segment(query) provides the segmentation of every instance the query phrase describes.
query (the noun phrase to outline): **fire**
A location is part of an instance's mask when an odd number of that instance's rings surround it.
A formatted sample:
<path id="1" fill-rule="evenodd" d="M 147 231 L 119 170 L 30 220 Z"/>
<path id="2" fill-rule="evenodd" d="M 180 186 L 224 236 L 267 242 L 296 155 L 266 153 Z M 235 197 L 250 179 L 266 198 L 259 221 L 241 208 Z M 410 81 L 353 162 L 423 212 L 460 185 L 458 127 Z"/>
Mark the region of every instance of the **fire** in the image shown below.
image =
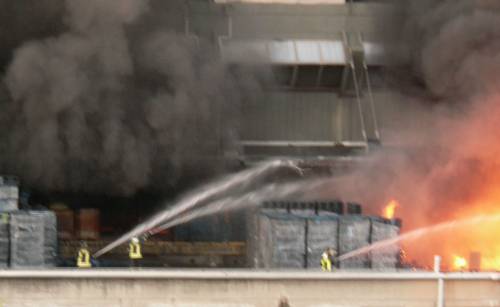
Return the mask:
<path id="1" fill-rule="evenodd" d="M 489 217 L 489 219 L 472 223 L 461 224 L 441 231 L 435 232 L 424 233 L 421 238 L 415 240 L 402 243 L 407 252 L 409 258 L 416 261 L 422 267 L 430 267 L 432 264 L 432 255 L 437 254 L 443 256 L 443 267 L 455 271 L 473 270 L 474 271 L 500 271 L 500 243 L 498 235 L 500 232 L 500 213 L 496 200 L 500 201 L 500 197 L 494 197 L 492 202 L 486 201 L 479 203 L 473 203 L 465 210 L 455 211 L 452 216 L 447 217 L 447 221 L 459 221 L 476 220 L 480 217 Z M 407 217 L 409 215 L 404 215 L 403 218 Z M 432 224 L 428 227 L 433 228 Z"/>
<path id="2" fill-rule="evenodd" d="M 386 206 L 383 211 L 383 214 L 382 214 L 385 218 L 390 219 L 394 218 L 396 208 L 400 206 L 396 200 L 391 200 Z"/>
<path id="3" fill-rule="evenodd" d="M 453 269 L 456 270 L 464 270 L 468 267 L 468 263 L 466 259 L 460 256 L 455 256 L 457 255 L 453 256 Z"/>

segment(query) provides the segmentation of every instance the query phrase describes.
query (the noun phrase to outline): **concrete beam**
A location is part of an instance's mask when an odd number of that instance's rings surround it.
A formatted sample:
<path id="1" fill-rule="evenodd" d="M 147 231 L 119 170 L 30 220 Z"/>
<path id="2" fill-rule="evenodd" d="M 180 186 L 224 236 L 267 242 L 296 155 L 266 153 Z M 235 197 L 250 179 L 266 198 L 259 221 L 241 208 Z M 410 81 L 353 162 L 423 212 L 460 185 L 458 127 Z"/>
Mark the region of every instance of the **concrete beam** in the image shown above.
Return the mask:
<path id="1" fill-rule="evenodd" d="M 281 297 L 287 297 L 290 305 L 294 307 L 358 307 L 362 306 L 371 307 L 393 306 L 406 307 L 434 307 L 437 299 L 437 279 L 443 278 L 446 285 L 445 297 L 446 307 L 461 306 L 500 306 L 500 273 L 466 273 L 450 274 L 419 272 L 382 273 L 364 272 L 336 272 L 332 273 L 293 271 L 208 270 L 160 270 L 138 269 L 103 270 L 99 269 L 81 270 L 63 270 L 20 271 L 0 271 L 0 307 L 24 307 L 28 306 L 47 307 L 101 306 L 132 307 L 144 306 L 151 307 L 171 307 L 175 306 L 190 307 L 206 306 L 231 307 L 260 307 L 277 306 Z"/>

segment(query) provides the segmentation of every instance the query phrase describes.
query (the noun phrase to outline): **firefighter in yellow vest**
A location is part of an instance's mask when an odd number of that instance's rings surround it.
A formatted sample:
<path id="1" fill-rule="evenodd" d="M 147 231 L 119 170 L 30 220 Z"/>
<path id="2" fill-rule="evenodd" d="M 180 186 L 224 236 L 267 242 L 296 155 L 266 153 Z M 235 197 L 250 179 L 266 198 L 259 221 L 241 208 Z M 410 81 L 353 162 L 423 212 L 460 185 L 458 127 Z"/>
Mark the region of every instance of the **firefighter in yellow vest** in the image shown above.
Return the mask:
<path id="1" fill-rule="evenodd" d="M 82 241 L 80 245 L 81 245 L 77 255 L 77 267 L 80 268 L 88 268 L 92 267 L 91 263 L 90 254 L 89 249 L 88 251 L 87 243 Z"/>
<path id="2" fill-rule="evenodd" d="M 134 267 L 139 267 L 140 265 L 140 261 L 143 257 L 142 258 L 141 246 L 138 238 L 134 237 L 135 238 L 132 238 L 129 244 L 129 257 L 131 261 L 131 266 Z"/>
<path id="3" fill-rule="evenodd" d="M 323 271 L 331 272 L 332 270 L 332 264 L 334 261 L 334 256 L 336 255 L 336 251 L 332 248 L 329 248 L 322 254 L 320 264 L 321 262 L 321 267 Z"/>

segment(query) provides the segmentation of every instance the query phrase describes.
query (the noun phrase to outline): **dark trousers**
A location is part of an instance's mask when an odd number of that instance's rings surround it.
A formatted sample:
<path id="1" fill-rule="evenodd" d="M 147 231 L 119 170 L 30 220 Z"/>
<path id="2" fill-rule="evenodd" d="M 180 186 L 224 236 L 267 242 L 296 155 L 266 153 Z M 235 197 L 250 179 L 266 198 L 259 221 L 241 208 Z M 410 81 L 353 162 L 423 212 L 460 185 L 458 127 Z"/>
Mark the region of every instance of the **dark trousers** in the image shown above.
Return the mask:
<path id="1" fill-rule="evenodd" d="M 141 262 L 140 260 L 142 259 L 130 259 L 130 267 L 141 267 Z"/>

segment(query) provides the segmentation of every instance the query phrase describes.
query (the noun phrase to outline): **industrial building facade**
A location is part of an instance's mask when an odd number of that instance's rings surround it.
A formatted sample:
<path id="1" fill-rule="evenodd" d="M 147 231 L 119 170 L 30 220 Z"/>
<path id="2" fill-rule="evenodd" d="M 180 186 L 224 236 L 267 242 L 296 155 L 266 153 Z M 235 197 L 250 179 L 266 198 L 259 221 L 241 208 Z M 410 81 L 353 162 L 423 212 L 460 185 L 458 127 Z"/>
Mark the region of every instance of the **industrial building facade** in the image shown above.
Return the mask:
<path id="1" fill-rule="evenodd" d="M 245 164 L 275 158 L 294 158 L 313 164 L 317 163 L 330 174 L 349 165 L 351 160 L 368 153 L 382 143 L 378 117 L 388 100 L 388 92 L 385 88 L 382 70 L 387 61 L 384 48 L 385 32 L 383 22 L 394 17 L 395 8 L 387 4 L 375 2 L 356 2 L 329 4 L 277 4 L 230 1 L 187 1 L 184 7 L 185 15 L 178 20 L 178 29 L 183 31 L 190 37 L 211 42 L 218 50 L 222 59 L 233 67 L 260 66 L 265 67 L 262 88 L 258 98 L 242 105 L 242 122 L 238 137 L 238 158 Z M 203 218 L 175 228 L 176 239 L 191 241 L 245 241 L 247 231 L 241 212 Z"/>
<path id="2" fill-rule="evenodd" d="M 384 4 L 369 2 L 357 2 L 307 5 L 299 4 L 244 3 L 235 1 L 171 1 L 176 8 L 158 23 L 168 29 L 182 34 L 198 43 L 200 54 L 208 47 L 217 50 L 219 56 L 231 69 L 256 68 L 261 78 L 255 99 L 244 99 L 240 106 L 241 120 L 235 138 L 237 145 L 236 156 L 231 153 L 223 158 L 231 160 L 235 157 L 245 165 L 273 158 L 294 158 L 313 162 L 327 160 L 328 168 L 336 164 L 337 160 L 348 159 L 367 153 L 382 142 L 377 117 L 379 104 L 385 100 L 381 70 L 385 63 L 382 29 L 379 25 L 380 21 L 392 16 L 393 8 Z M 136 223 L 132 211 L 139 210 L 135 204 L 131 210 L 109 205 L 100 211 L 89 209 L 89 203 L 81 206 L 79 202 L 68 207 L 63 204 L 52 203 L 50 207 L 58 215 L 60 247 L 64 258 L 71 259 L 77 247 L 73 237 L 75 222 L 79 239 L 90 240 L 92 250 L 102 247 L 99 231 L 106 235 L 121 230 L 114 225 L 130 225 Z M 236 267 L 243 264 L 237 259 L 242 253 L 241 243 L 248 239 L 244 213 L 237 212 L 212 215 L 177 227 L 168 236 L 168 240 L 199 243 L 236 242 L 235 248 L 226 255 Z M 172 248 L 168 242 L 145 245 L 156 255 Z M 151 10 L 162 9 L 161 1 L 151 1 Z M 100 212 L 106 226 L 99 229 Z M 207 245 L 206 249 L 213 253 L 214 246 Z M 326 246 L 316 249 L 314 257 Z M 126 219 L 116 217 L 123 212 Z M 90 202 L 79 195 L 81 202 Z M 75 219 L 72 210 L 79 210 Z"/>
<path id="3" fill-rule="evenodd" d="M 380 143 L 381 139 L 377 119 L 377 105 L 385 96 L 380 71 L 385 62 L 383 42 L 385 30 L 380 26 L 382 21 L 392 18 L 393 8 L 386 4 L 370 2 L 307 5 L 293 4 L 246 3 L 227 1 L 188 1 L 185 7 L 185 15 L 178 27 L 184 26 L 187 35 L 208 40 L 216 44 L 222 58 L 233 65 L 253 65 L 261 63 L 271 67 L 271 77 L 265 85 L 265 94 L 256 102 L 242 106 L 243 122 L 239 137 L 240 153 L 244 159 L 249 160 L 273 157 L 292 157 L 305 158 L 346 156 L 366 152 L 372 145 Z"/>

